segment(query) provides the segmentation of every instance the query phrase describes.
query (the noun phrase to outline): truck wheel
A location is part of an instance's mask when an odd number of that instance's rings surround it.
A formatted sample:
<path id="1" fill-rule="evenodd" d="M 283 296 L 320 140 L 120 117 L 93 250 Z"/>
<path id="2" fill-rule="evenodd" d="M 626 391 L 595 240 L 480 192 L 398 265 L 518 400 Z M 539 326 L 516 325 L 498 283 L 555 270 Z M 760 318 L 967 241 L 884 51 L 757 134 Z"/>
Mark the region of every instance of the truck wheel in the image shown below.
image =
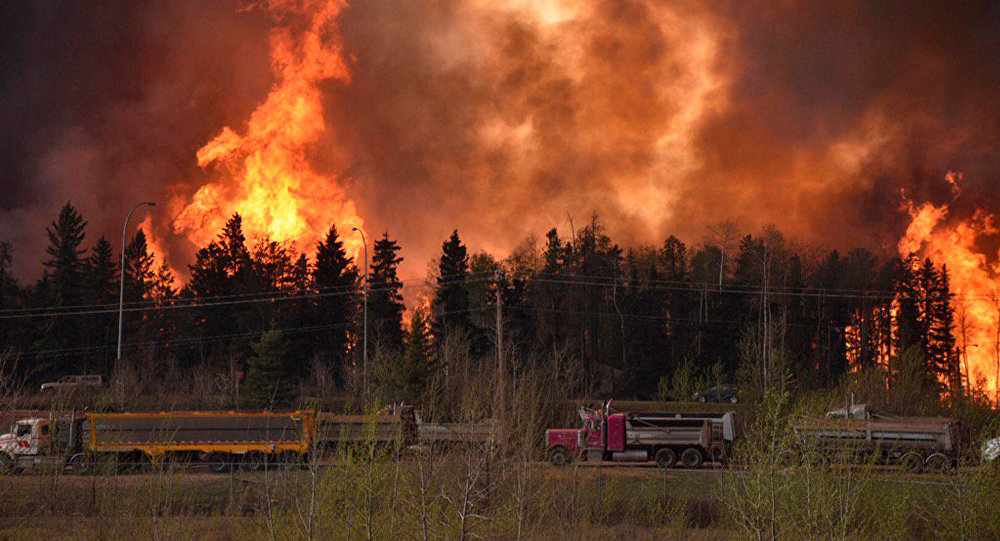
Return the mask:
<path id="1" fill-rule="evenodd" d="M 684 467 L 693 469 L 700 468 L 704 460 L 704 455 L 700 450 L 692 447 L 684 450 L 681 456 L 681 461 Z"/>
<path id="2" fill-rule="evenodd" d="M 655 455 L 655 460 L 658 467 L 665 468 L 669 468 L 675 465 L 677 461 L 677 457 L 676 452 L 669 448 L 660 448 Z"/>
<path id="3" fill-rule="evenodd" d="M 267 455 L 265 453 L 258 451 L 252 451 L 244 455 L 241 466 L 244 471 L 259 471 L 264 469 L 267 463 L 268 459 Z"/>
<path id="4" fill-rule="evenodd" d="M 68 462 L 71 467 L 74 474 L 83 475 L 87 475 L 93 470 L 94 462 L 93 463 L 94 458 L 83 453 L 79 453 L 70 457 Z"/>
<path id="5" fill-rule="evenodd" d="M 4 452 L 0 452 L 0 475 L 9 475 L 14 473 L 15 469 L 15 462 L 9 455 Z"/>
<path id="6" fill-rule="evenodd" d="M 710 451 L 711 456 L 713 460 L 721 465 L 725 465 L 727 463 L 728 455 L 727 450 L 725 444 L 720 442 L 716 442 L 711 444 Z"/>
<path id="7" fill-rule="evenodd" d="M 214 452 L 208 456 L 208 465 L 211 472 L 218 473 L 225 473 L 231 470 L 232 464 L 232 459 L 228 453 Z"/>
<path id="8" fill-rule="evenodd" d="M 916 452 L 909 452 L 900 459 L 900 463 L 908 472 L 916 474 L 921 472 L 924 461 L 922 456 Z"/>
<path id="9" fill-rule="evenodd" d="M 802 459 L 803 464 L 817 468 L 823 468 L 827 463 L 827 457 L 822 453 L 815 450 L 809 450 L 804 453 Z"/>
<path id="10" fill-rule="evenodd" d="M 951 463 L 948 457 L 941 453 L 935 453 L 926 458 L 924 464 L 924 468 L 928 471 L 937 472 L 941 473 L 950 470 Z"/>
<path id="11" fill-rule="evenodd" d="M 553 466 L 560 467 L 565 466 L 569 461 L 569 455 L 566 449 L 558 447 L 551 450 L 549 454 L 549 459 Z"/>
<path id="12" fill-rule="evenodd" d="M 282 451 L 277 457 L 277 463 L 280 468 L 286 470 L 291 470 L 297 468 L 301 459 L 298 453 L 294 451 Z"/>

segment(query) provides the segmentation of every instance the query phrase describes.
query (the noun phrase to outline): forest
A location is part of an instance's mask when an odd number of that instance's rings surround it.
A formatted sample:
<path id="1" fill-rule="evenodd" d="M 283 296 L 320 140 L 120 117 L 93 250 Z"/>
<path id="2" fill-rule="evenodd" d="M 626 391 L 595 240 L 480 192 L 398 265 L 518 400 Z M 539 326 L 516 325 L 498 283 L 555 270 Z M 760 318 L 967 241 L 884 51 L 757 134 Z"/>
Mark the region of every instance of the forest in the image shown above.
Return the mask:
<path id="1" fill-rule="evenodd" d="M 926 258 L 888 256 L 857 247 L 846 252 L 801 244 L 773 227 L 746 234 L 729 221 L 710 227 L 701 241 L 687 244 L 671 235 L 658 246 L 632 246 L 610 237 L 596 215 L 567 236 L 552 229 L 537 239 L 527 239 L 505 259 L 470 248 L 456 230 L 444 240 L 425 280 L 404 283 L 399 274 L 402 248 L 387 231 L 373 239 L 367 285 L 363 265 L 345 252 L 342 232 L 333 224 L 312 253 L 297 253 L 287 244 L 266 238 L 246 239 L 240 215 L 234 214 L 210 244 L 200 247 L 183 286 L 164 261 L 157 260 L 142 229 L 129 238 L 122 270 L 110 241 L 87 230 L 86 218 L 68 202 L 46 230 L 48 244 L 41 278 L 32 283 L 18 283 L 9 270 L 17 248 L 0 243 L 0 346 L 14 379 L 27 387 L 66 374 L 99 373 L 111 376 L 141 363 L 146 381 L 170 381 L 174 374 L 208 374 L 221 390 L 242 386 L 244 400 L 289 403 L 320 385 L 325 393 L 349 392 L 361 374 L 385 401 L 418 402 L 441 389 L 434 382 L 454 370 L 455 350 L 462 350 L 466 370 L 493 371 L 501 358 L 512 377 L 535 363 L 554 363 L 574 377 L 564 380 L 566 395 L 690 401 L 690 392 L 719 383 L 736 383 L 750 392 L 775 385 L 804 391 L 835 388 L 847 381 L 867 381 L 883 406 L 893 408 L 892 388 L 905 385 L 910 409 L 917 395 L 930 406 L 969 395 L 975 387 L 961 361 L 948 269 Z M 119 272 L 124 275 L 123 359 L 117 359 Z"/>

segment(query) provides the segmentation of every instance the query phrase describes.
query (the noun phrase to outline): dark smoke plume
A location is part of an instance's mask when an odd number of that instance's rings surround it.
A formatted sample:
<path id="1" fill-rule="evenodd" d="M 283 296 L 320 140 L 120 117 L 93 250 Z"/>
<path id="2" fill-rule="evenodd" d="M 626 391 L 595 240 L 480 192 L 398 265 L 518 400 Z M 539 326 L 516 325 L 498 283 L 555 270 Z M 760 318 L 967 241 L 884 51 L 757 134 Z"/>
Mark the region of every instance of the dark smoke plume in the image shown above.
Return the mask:
<path id="1" fill-rule="evenodd" d="M 315 165 L 345 178 L 368 228 L 399 236 L 413 277 L 455 226 L 473 248 L 504 252 L 526 237 L 556 226 L 568 232 L 567 214 L 582 222 L 596 211 L 619 239 L 657 243 L 670 232 L 697 243 L 707 224 L 733 218 L 748 232 L 770 222 L 802 240 L 832 246 L 857 244 L 893 250 L 908 218 L 900 209 L 901 189 L 915 199 L 942 201 L 951 196 L 941 177 L 949 170 L 965 171 L 966 184 L 954 217 L 980 207 L 996 212 L 1000 129 L 1000 8 L 990 2 L 666 2 L 658 0 L 529 1 L 431 0 L 420 2 L 355 2 L 338 18 L 353 81 L 325 87 L 328 135 L 314 151 Z M 90 221 L 90 232 L 117 240 L 123 216 L 132 201 L 190 196 L 207 178 L 195 164 L 194 152 L 226 125 L 239 129 L 273 84 L 268 58 L 269 15 L 240 3 L 178 0 L 109 5 L 43 1 L 4 2 L 0 8 L 2 55 L 0 239 L 13 242 L 19 276 L 34 278 L 42 255 L 44 226 L 67 199 L 75 202 Z M 178 269 L 190 261 L 192 246 L 171 234 L 165 208 L 153 221 Z"/>

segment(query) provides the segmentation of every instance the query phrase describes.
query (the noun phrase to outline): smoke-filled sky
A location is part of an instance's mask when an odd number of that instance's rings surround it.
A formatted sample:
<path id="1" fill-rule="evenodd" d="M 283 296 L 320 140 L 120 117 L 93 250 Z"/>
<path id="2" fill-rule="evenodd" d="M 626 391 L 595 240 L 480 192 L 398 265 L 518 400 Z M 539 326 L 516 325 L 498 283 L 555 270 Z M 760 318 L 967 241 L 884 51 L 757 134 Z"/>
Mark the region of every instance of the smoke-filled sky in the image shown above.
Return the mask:
<path id="1" fill-rule="evenodd" d="M 671 232 L 690 242 L 700 241 L 708 224 L 732 218 L 747 232 L 772 222 L 793 237 L 828 247 L 861 245 L 893 251 L 909 220 L 900 193 L 916 201 L 950 201 L 953 193 L 942 179 L 948 171 L 964 171 L 962 197 L 951 206 L 956 219 L 978 207 L 1000 211 L 1000 34 L 1000 8 L 993 2 L 894 2 L 589 0 L 426 0 L 418 2 L 369 0 L 346 5 L 330 24 L 326 39 L 337 40 L 350 76 L 320 80 L 325 130 L 307 149 L 310 166 L 346 191 L 371 236 L 387 230 L 402 243 L 407 277 L 420 275 L 453 227 L 473 249 L 503 254 L 531 234 L 540 235 L 553 226 L 568 233 L 570 215 L 578 226 L 596 211 L 621 243 L 659 243 Z M 118 243 L 122 219 L 134 201 L 157 200 L 152 226 L 176 270 L 191 262 L 194 246 L 172 226 L 181 209 L 218 171 L 197 166 L 196 152 L 228 126 L 240 134 L 276 85 L 270 54 L 275 28 L 296 27 L 277 12 L 245 2 L 183 0 L 98 3 L 17 0 L 0 3 L 0 239 L 13 243 L 16 274 L 27 281 L 38 276 L 45 242 L 44 228 L 68 199 L 82 209 L 92 241 L 101 234 Z"/>

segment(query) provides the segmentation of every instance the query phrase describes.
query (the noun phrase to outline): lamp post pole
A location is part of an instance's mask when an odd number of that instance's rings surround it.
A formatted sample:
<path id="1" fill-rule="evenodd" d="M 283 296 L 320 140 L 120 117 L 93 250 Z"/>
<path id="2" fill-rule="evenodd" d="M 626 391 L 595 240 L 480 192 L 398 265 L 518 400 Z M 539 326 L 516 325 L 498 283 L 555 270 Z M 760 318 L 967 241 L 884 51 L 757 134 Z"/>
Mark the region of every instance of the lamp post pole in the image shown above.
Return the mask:
<path id="1" fill-rule="evenodd" d="M 142 206 L 155 206 L 154 202 L 141 202 L 133 206 L 127 216 L 123 229 L 120 274 L 120 292 L 118 322 L 117 359 L 122 359 L 123 314 L 124 284 L 125 260 L 125 255 L 127 232 L 128 225 L 132 215 L 135 210 Z"/>
<path id="2" fill-rule="evenodd" d="M 368 307 L 369 285 L 369 269 L 366 237 L 364 232 L 355 226 L 352 230 L 359 233 L 363 239 L 364 257 L 364 286 L 363 309 L 363 383 L 366 396 L 368 389 Z"/>

